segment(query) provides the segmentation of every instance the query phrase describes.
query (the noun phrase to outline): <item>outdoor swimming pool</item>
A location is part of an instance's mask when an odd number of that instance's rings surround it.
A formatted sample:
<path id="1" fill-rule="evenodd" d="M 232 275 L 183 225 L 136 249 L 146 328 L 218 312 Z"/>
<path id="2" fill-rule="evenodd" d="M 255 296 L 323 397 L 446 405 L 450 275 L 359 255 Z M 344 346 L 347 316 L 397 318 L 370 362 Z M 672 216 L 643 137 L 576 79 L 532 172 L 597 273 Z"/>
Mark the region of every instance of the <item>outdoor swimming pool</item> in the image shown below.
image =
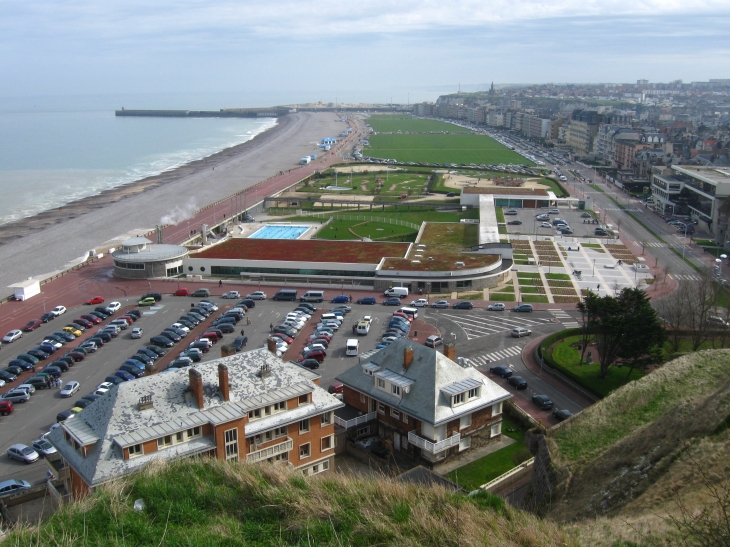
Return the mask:
<path id="1" fill-rule="evenodd" d="M 248 237 L 250 238 L 259 239 L 297 239 L 309 229 L 309 226 L 279 225 L 266 225 Z"/>

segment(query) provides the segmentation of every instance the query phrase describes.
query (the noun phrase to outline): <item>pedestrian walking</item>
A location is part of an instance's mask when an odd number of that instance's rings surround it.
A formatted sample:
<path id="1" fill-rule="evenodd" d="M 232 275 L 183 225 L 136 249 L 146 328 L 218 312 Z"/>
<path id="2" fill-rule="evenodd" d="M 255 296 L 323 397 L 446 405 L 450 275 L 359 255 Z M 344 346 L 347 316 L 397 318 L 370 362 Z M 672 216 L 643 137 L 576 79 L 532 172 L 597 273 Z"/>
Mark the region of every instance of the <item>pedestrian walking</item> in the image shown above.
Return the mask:
<path id="1" fill-rule="evenodd" d="M 600 284 L 597 285 L 597 290 L 600 291 Z"/>
<path id="2" fill-rule="evenodd" d="M 270 324 L 270 332 L 273 332 L 273 324 Z"/>
<path id="3" fill-rule="evenodd" d="M 62 382 L 60 378 L 59 378 L 57 379 L 56 380 L 56 386 L 59 390 L 62 386 Z"/>
<path id="4" fill-rule="evenodd" d="M 244 329 L 240 329 L 242 330 L 240 332 L 241 336 L 244 336 Z"/>
<path id="5" fill-rule="evenodd" d="M 249 325 L 251 324 L 251 320 L 248 316 L 246 319 L 247 323 L 245 324 Z"/>
<path id="6" fill-rule="evenodd" d="M 222 280 L 219 280 L 219 287 L 222 287 Z"/>
<path id="7" fill-rule="evenodd" d="M 352 295 L 349 295 L 349 303 L 352 303 L 353 299 Z"/>

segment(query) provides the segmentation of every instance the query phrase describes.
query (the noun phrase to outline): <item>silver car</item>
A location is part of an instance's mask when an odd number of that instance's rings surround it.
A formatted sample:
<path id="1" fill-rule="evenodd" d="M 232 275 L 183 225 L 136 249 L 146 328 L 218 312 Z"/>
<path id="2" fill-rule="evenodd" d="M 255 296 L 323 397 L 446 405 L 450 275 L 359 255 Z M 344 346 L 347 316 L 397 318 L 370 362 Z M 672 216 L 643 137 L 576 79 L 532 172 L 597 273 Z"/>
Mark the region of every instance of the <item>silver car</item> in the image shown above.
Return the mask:
<path id="1" fill-rule="evenodd" d="M 8 449 L 7 454 L 10 459 L 14 459 L 29 464 L 39 460 L 39 454 L 32 448 L 23 444 L 15 444 Z"/>
<path id="2" fill-rule="evenodd" d="M 16 388 L 9 391 L 1 397 L 2 399 L 11 401 L 14 403 L 22 403 L 27 402 L 30 398 L 30 394 L 24 389 L 20 389 Z"/>
<path id="3" fill-rule="evenodd" d="M 39 439 L 35 440 L 31 443 L 31 447 L 40 454 L 44 456 L 48 456 L 57 453 L 56 449 L 50 442 L 45 439 Z"/>

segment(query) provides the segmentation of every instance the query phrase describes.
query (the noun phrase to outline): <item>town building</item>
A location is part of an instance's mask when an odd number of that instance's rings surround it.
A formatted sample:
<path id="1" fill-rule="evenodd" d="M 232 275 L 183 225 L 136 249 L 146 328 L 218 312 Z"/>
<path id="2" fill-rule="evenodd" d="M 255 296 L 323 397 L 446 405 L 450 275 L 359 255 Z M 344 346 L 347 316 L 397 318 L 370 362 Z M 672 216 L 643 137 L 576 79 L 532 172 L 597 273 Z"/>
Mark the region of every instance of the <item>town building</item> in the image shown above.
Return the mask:
<path id="1" fill-rule="evenodd" d="M 394 451 L 398 451 L 430 467 L 500 438 L 502 430 L 503 403 L 512 397 L 510 393 L 467 364 L 463 366 L 454 362 L 455 352 L 454 344 L 447 344 L 443 354 L 434 349 L 402 339 L 392 343 L 338 376 L 337 380 L 343 384 L 343 400 L 346 406 L 335 411 L 335 423 L 344 429 L 348 443 L 376 434 L 390 443 Z"/>
<path id="2" fill-rule="evenodd" d="M 151 241 L 143 237 L 134 237 L 121 242 L 121 248 L 115 250 L 111 253 L 114 260 L 114 276 L 129 279 L 143 279 L 157 277 L 173 277 L 182 273 L 183 260 L 188 254 L 188 249 L 183 246 L 159 243 L 155 244 Z"/>
<path id="3" fill-rule="evenodd" d="M 137 471 L 154 460 L 201 456 L 225 460 L 280 463 L 289 465 L 307 475 L 320 473 L 333 468 L 334 450 L 334 410 L 344 405 L 319 386 L 319 375 L 306 369 L 281 360 L 265 349 L 257 349 L 182 369 L 166 371 L 119 384 L 49 434 L 48 439 L 57 449 L 59 458 L 48 460 L 48 466 L 77 500 L 102 484 Z"/>

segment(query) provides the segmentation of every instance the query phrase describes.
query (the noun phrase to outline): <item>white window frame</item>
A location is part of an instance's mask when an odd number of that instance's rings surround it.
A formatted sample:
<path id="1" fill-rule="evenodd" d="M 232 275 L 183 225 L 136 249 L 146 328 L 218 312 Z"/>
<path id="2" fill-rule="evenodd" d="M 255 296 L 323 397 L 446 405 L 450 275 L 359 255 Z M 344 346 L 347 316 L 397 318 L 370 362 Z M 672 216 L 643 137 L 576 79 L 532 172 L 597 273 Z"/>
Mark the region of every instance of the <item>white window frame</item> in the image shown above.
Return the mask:
<path id="1" fill-rule="evenodd" d="M 310 395 L 311 394 L 308 393 L 301 395 L 298 398 L 298 406 L 302 406 L 310 403 Z"/>
<path id="2" fill-rule="evenodd" d="M 129 459 L 130 459 L 144 455 L 144 445 L 141 443 L 134 445 L 128 447 L 128 449 Z"/>
<path id="3" fill-rule="evenodd" d="M 226 461 L 238 461 L 239 457 L 238 436 L 238 428 L 232 428 L 224 431 L 224 447 L 225 457 Z"/>
<path id="4" fill-rule="evenodd" d="M 248 412 L 248 417 L 250 422 L 251 421 L 256 420 L 261 418 L 261 410 L 262 409 L 258 408 L 257 409 L 253 409 Z"/>
<path id="5" fill-rule="evenodd" d="M 390 415 L 395 418 L 398 419 L 400 419 L 400 412 L 393 407 L 391 407 L 390 410 Z"/>
<path id="6" fill-rule="evenodd" d="M 320 452 L 324 452 L 326 451 L 333 450 L 335 445 L 334 442 L 334 435 L 329 435 L 321 438 L 320 445 Z M 325 447 L 323 442 L 327 439 L 329 446 Z"/>
<path id="7" fill-rule="evenodd" d="M 273 430 L 273 435 L 274 439 L 275 439 L 287 436 L 288 432 L 288 430 L 287 426 L 283 426 Z"/>
<path id="8" fill-rule="evenodd" d="M 385 414 L 386 407 L 387 406 L 380 402 L 378 402 L 378 406 L 377 411 L 379 414 Z"/>
<path id="9" fill-rule="evenodd" d="M 480 397 L 480 393 L 481 389 L 480 387 L 475 387 L 477 388 L 473 388 L 468 391 L 467 398 L 468 400 L 472 400 Z"/>
<path id="10" fill-rule="evenodd" d="M 460 405 L 465 403 L 466 401 L 466 396 L 465 392 L 463 392 L 452 396 L 452 407 Z"/>
<path id="11" fill-rule="evenodd" d="M 310 419 L 306 418 L 308 419 L 301 420 L 299 423 L 299 434 L 301 435 L 310 432 L 311 428 Z"/>
<path id="12" fill-rule="evenodd" d="M 365 403 L 366 401 L 366 397 L 364 393 L 360 393 L 360 401 L 361 403 Z"/>
<path id="13" fill-rule="evenodd" d="M 499 402 L 492 405 L 492 416 L 494 416 L 502 414 L 503 410 L 503 402 Z"/>
<path id="14" fill-rule="evenodd" d="M 368 435 L 370 432 L 370 426 L 364 426 L 364 427 L 357 429 L 356 434 L 357 438 L 358 437 L 362 435 Z"/>
<path id="15" fill-rule="evenodd" d="M 174 435 L 167 435 L 157 439 L 157 446 L 158 450 L 169 448 L 175 444 Z"/>
<path id="16" fill-rule="evenodd" d="M 464 429 L 472 426 L 472 416 L 473 415 L 469 414 L 460 418 L 460 429 Z"/>
<path id="17" fill-rule="evenodd" d="M 459 451 L 463 451 L 469 449 L 471 446 L 471 437 L 466 436 L 468 437 L 461 437 L 459 445 Z M 466 446 L 461 446 L 464 445 Z"/>
<path id="18" fill-rule="evenodd" d="M 406 413 L 402 413 L 402 421 L 406 424 L 410 423 L 409 422 L 409 418 L 407 414 Z"/>
<path id="19" fill-rule="evenodd" d="M 202 427 L 200 426 L 196 426 L 192 428 L 191 428 L 186 431 L 186 436 L 187 440 L 192 440 L 190 439 L 198 438 L 202 436 Z"/>
<path id="20" fill-rule="evenodd" d="M 311 457 L 311 447 L 310 443 L 305 443 L 299 446 L 299 460 L 306 459 L 310 457 Z M 302 451 L 306 446 L 306 455 L 303 455 Z"/>
<path id="21" fill-rule="evenodd" d="M 490 438 L 495 437 L 501 434 L 501 431 L 502 423 L 500 420 L 500 422 L 491 426 L 490 434 Z"/>
<path id="22" fill-rule="evenodd" d="M 333 411 L 328 411 L 330 412 L 323 413 L 321 416 L 321 426 L 324 427 L 331 425 L 332 425 L 333 421 Z"/>
<path id="23" fill-rule="evenodd" d="M 395 395 L 399 397 L 401 396 L 401 390 L 400 386 L 394 385 L 396 384 L 391 384 L 391 394 Z"/>
<path id="24" fill-rule="evenodd" d="M 377 389 L 384 391 L 386 390 L 387 385 L 386 381 L 382 378 L 378 377 L 376 377 L 376 385 Z"/>

